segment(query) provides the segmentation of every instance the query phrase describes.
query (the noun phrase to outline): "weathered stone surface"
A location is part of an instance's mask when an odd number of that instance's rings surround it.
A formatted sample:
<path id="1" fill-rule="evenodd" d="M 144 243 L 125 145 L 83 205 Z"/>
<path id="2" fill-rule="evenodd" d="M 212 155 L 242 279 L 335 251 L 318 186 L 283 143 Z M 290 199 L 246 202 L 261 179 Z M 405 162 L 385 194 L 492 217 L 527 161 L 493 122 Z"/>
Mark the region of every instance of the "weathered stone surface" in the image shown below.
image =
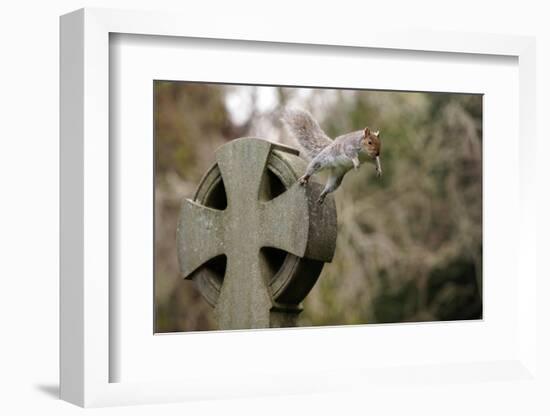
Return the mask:
<path id="1" fill-rule="evenodd" d="M 246 138 L 232 141 L 218 149 L 216 156 L 217 163 L 203 177 L 193 200 L 185 200 L 182 204 L 177 232 L 180 267 L 184 277 L 193 279 L 206 300 L 214 306 L 219 329 L 263 328 L 270 327 L 293 326 L 300 310 L 300 303 L 317 280 L 324 262 L 331 261 L 334 252 L 336 239 L 336 213 L 333 197 L 328 197 L 322 206 L 315 202 L 321 190 L 321 185 L 314 183 L 302 188 L 295 180 L 305 171 L 305 162 L 297 156 L 297 150 L 258 139 Z"/>

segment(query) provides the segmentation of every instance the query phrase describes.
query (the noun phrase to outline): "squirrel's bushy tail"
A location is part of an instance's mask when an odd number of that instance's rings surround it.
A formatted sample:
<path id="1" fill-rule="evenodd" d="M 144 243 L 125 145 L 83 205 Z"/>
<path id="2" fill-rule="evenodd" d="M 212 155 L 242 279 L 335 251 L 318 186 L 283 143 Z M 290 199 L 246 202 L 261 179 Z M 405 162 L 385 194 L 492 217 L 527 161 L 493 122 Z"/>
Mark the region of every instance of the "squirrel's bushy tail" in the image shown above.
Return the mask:
<path id="1" fill-rule="evenodd" d="M 288 109 L 283 111 L 282 117 L 282 121 L 289 131 L 295 138 L 299 144 L 305 151 L 306 155 L 309 159 L 313 159 L 322 149 L 331 144 L 332 140 L 326 135 L 317 122 L 309 112 L 299 109 Z"/>

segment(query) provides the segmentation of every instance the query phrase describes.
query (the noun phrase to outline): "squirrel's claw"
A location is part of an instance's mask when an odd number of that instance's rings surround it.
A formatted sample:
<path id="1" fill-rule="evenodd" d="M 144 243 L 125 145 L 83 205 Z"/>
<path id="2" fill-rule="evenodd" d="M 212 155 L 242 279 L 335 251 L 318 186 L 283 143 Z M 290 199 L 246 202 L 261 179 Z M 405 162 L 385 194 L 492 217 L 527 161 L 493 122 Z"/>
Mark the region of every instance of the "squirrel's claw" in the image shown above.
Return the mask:
<path id="1" fill-rule="evenodd" d="M 298 179 L 298 183 L 302 186 L 305 186 L 307 183 L 309 178 L 308 177 L 304 175 L 305 176 L 303 176 Z"/>

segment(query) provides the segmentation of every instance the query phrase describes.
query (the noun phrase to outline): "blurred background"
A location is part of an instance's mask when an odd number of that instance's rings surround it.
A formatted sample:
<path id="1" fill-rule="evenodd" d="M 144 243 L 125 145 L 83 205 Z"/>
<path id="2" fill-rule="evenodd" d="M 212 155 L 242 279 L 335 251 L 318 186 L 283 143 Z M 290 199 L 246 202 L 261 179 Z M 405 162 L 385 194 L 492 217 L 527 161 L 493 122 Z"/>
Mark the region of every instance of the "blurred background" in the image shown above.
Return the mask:
<path id="1" fill-rule="evenodd" d="M 239 137 L 254 136 L 298 147 L 279 122 L 280 110 L 286 106 L 303 107 L 311 112 L 330 137 L 367 127 L 381 131 L 383 176 L 376 179 L 374 165 L 365 165 L 357 172 L 350 172 L 334 195 L 338 212 L 338 236 L 336 253 L 332 263 L 326 264 L 318 281 L 306 299 L 298 325 L 306 326 L 481 319 L 482 313 L 482 96 L 471 94 L 431 93 L 270 87 L 155 81 L 155 150 L 156 154 L 155 201 L 155 304 L 156 332 L 172 332 L 216 329 L 213 311 L 190 281 L 182 279 L 178 270 L 175 233 L 181 199 L 192 197 L 203 174 L 215 161 L 214 152 L 220 145 Z M 320 175 L 316 179 L 323 183 L 324 177 Z"/>

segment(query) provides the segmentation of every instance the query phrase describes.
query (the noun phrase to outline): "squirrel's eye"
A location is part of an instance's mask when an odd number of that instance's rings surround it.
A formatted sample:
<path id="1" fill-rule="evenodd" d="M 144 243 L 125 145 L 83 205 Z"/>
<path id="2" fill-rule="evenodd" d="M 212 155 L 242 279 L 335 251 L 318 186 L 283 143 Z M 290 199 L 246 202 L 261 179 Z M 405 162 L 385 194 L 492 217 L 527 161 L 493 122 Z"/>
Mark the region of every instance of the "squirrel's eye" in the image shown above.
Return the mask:
<path id="1" fill-rule="evenodd" d="M 369 140 L 368 143 L 369 145 L 372 144 L 372 141 Z"/>

